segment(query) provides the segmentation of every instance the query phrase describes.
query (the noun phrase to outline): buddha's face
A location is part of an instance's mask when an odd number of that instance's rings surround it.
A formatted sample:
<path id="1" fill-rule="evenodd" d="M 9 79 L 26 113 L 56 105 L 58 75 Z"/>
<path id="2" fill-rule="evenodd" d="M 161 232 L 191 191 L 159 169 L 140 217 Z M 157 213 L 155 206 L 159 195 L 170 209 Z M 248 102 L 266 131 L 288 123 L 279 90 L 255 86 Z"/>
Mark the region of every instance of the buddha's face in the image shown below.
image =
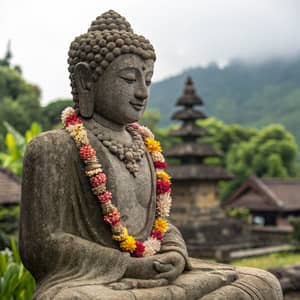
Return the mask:
<path id="1" fill-rule="evenodd" d="M 96 81 L 94 100 L 95 101 L 94 112 L 109 120 L 119 124 L 127 124 L 138 121 L 141 117 L 146 107 L 147 101 L 149 97 L 149 89 L 153 72 L 154 63 L 153 60 L 144 60 L 139 56 L 132 54 L 126 54 L 118 57 L 109 65 L 102 76 Z"/>

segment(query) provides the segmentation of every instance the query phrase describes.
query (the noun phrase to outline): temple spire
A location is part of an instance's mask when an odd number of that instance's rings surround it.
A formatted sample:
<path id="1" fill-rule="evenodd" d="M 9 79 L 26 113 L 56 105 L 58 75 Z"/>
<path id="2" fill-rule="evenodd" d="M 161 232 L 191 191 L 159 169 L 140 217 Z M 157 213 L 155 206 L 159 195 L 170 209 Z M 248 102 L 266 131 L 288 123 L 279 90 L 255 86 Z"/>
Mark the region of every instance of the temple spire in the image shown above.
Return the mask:
<path id="1" fill-rule="evenodd" d="M 182 96 L 177 100 L 176 105 L 184 107 L 172 115 L 172 120 L 179 120 L 183 122 L 179 128 L 170 132 L 171 137 L 172 136 L 181 138 L 182 142 L 166 152 L 167 157 L 178 158 L 182 163 L 187 164 L 201 163 L 206 157 L 211 157 L 220 156 L 221 154 L 213 149 L 209 144 L 203 143 L 198 143 L 196 139 L 209 136 L 209 132 L 204 128 L 197 125 L 196 122 L 199 119 L 204 119 L 208 117 L 200 110 L 193 107 L 197 105 L 203 106 L 204 102 L 200 96 L 198 96 L 194 86 L 193 80 L 189 76 L 186 81 Z"/>

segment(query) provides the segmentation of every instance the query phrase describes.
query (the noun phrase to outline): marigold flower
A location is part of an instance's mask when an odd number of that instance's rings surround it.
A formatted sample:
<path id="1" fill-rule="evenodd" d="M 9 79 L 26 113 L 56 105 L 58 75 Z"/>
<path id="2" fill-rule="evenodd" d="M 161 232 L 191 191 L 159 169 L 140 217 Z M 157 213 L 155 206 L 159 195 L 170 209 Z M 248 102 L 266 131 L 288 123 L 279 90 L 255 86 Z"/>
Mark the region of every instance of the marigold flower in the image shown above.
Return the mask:
<path id="1" fill-rule="evenodd" d="M 133 256 L 138 257 L 143 257 L 145 249 L 144 243 L 140 241 L 136 241 L 136 249 L 133 254 Z"/>
<path id="2" fill-rule="evenodd" d="M 170 175 L 168 174 L 164 171 L 157 171 L 156 176 L 157 174 L 157 178 L 162 180 L 163 181 L 170 183 L 170 179 L 171 179 Z"/>
<path id="3" fill-rule="evenodd" d="M 160 144 L 160 142 L 150 137 L 145 139 L 145 143 L 147 148 L 150 153 L 157 152 L 161 152 L 162 150 Z"/>
<path id="4" fill-rule="evenodd" d="M 95 168 L 97 169 L 93 169 L 85 172 L 87 176 L 91 177 L 103 171 L 101 168 Z"/>
<path id="5" fill-rule="evenodd" d="M 80 155 L 83 160 L 86 160 L 91 158 L 95 156 L 96 155 L 96 151 L 93 149 L 91 145 L 86 145 L 80 148 Z"/>
<path id="6" fill-rule="evenodd" d="M 167 220 L 164 219 L 159 217 L 159 218 L 156 219 L 154 223 L 153 229 L 162 232 L 160 233 L 165 233 L 168 227 L 168 223 Z"/>
<path id="7" fill-rule="evenodd" d="M 90 182 L 92 186 L 92 187 L 96 187 L 100 185 L 105 183 L 106 181 L 106 175 L 103 173 L 99 173 L 94 176 L 90 178 Z"/>
<path id="8" fill-rule="evenodd" d="M 128 235 L 125 240 L 120 243 L 120 247 L 123 251 L 127 251 L 131 253 L 133 253 L 136 249 L 137 245 L 136 247 L 136 241 L 134 237 L 130 235 Z"/>
<path id="9" fill-rule="evenodd" d="M 157 187 L 156 191 L 157 195 L 169 192 L 171 191 L 170 183 L 162 180 L 158 179 L 156 183 Z"/>
<path id="10" fill-rule="evenodd" d="M 111 192 L 107 191 L 106 190 L 103 194 L 99 195 L 98 196 L 99 201 L 102 203 L 106 203 L 110 201 L 111 201 L 112 197 L 112 196 Z"/>
<path id="11" fill-rule="evenodd" d="M 117 241 L 122 241 L 126 239 L 128 235 L 128 231 L 126 227 L 122 227 L 121 232 L 118 234 L 114 234 L 113 233 L 112 238 Z"/>

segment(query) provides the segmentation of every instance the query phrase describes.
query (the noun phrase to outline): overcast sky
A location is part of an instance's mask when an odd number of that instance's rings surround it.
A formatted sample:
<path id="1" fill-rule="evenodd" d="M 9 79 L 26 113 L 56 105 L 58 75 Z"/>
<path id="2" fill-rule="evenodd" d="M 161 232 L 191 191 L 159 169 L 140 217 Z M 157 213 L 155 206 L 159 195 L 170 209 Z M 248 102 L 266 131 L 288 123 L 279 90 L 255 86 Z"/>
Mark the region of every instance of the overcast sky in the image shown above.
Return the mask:
<path id="1" fill-rule="evenodd" d="M 153 43 L 158 57 L 156 65 L 154 80 L 159 80 L 171 75 L 174 75 L 191 66 L 205 65 L 213 61 L 223 64 L 234 58 L 239 58 L 249 61 L 260 61 L 275 56 L 285 57 L 300 54 L 300 0 L 172 0 L 92 0 L 84 1 L 50 0 L 0 0 L 0 56 L 4 55 L 7 42 L 10 38 L 12 43 L 13 63 L 20 65 L 27 80 L 40 86 L 43 94 L 42 99 L 44 104 L 56 98 L 70 97 L 70 93 L 66 61 L 69 44 L 75 36 L 85 32 L 92 22 L 97 16 L 110 9 L 114 9 L 127 18 L 136 33 L 142 34 Z"/>

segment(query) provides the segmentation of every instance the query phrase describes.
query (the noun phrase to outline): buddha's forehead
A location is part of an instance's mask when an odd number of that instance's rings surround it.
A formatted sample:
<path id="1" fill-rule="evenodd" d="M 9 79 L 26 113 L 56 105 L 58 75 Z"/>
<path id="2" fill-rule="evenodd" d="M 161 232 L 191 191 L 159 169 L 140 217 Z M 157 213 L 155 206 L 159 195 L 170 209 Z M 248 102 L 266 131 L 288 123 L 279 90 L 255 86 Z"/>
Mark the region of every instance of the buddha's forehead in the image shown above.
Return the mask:
<path id="1" fill-rule="evenodd" d="M 125 54 L 123 55 L 122 55 L 117 58 L 110 64 L 105 72 L 111 72 L 116 73 L 125 69 L 136 69 L 146 73 L 152 72 L 153 74 L 154 64 L 154 60 L 150 59 L 144 59 L 141 57 L 137 55 L 133 54 Z"/>

